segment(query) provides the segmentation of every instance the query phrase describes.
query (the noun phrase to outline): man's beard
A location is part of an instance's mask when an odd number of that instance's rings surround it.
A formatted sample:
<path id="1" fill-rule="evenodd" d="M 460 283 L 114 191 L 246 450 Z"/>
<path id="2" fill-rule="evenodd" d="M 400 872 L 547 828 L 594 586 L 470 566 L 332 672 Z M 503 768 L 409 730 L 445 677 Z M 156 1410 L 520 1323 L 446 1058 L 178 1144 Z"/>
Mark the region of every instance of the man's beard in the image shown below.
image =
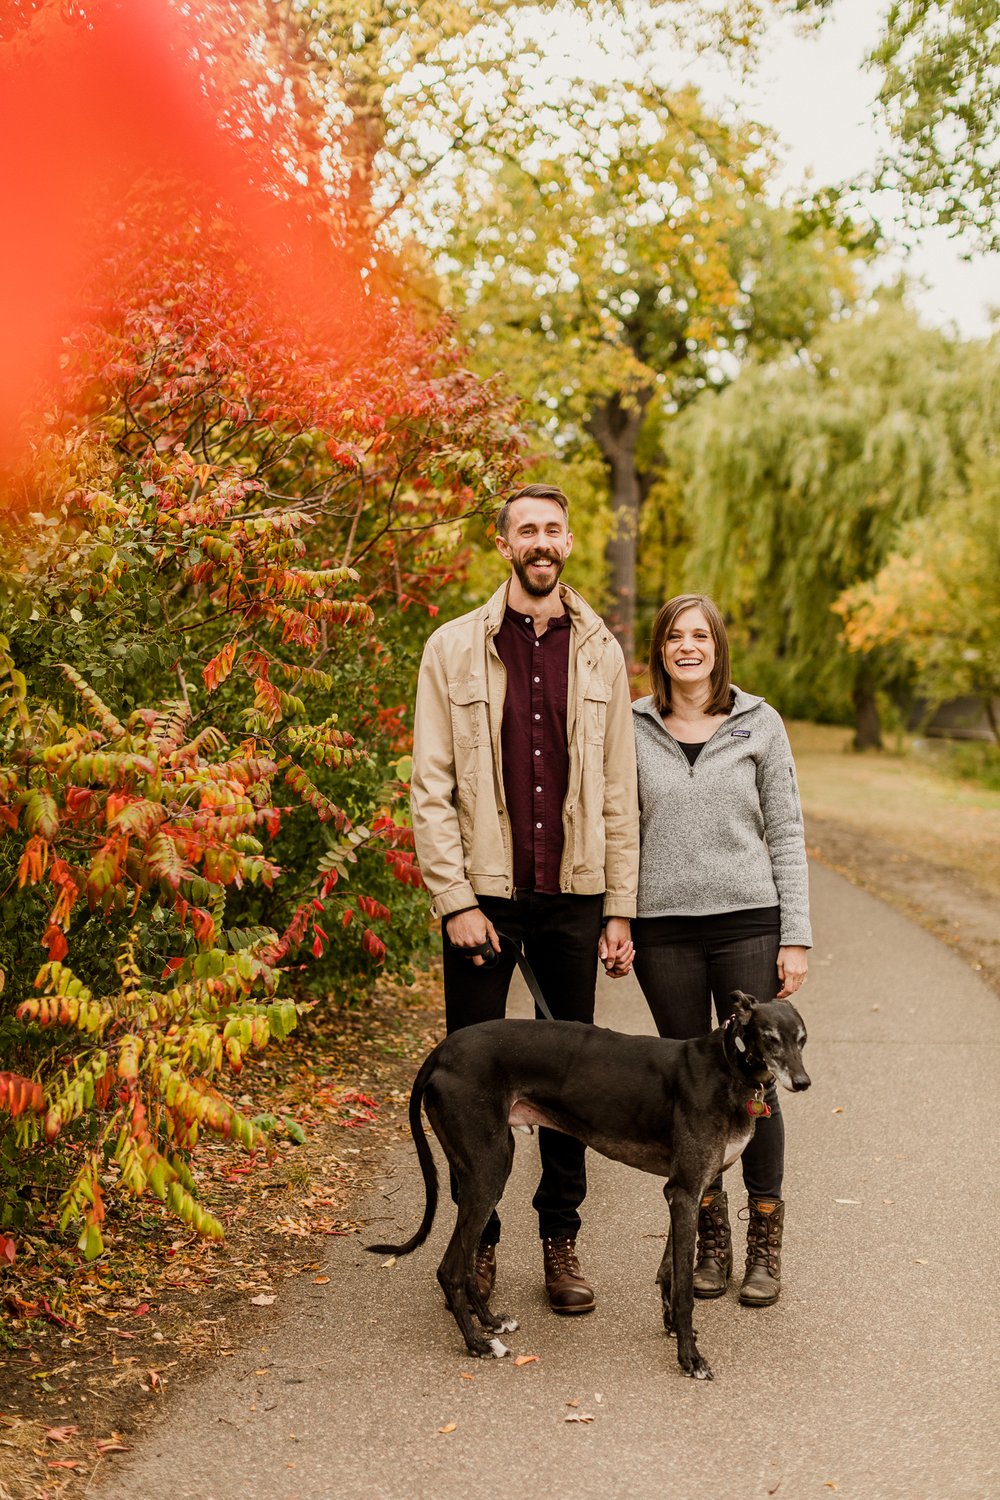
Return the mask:
<path id="1" fill-rule="evenodd" d="M 530 559 L 523 562 L 516 557 L 512 559 L 513 569 L 525 593 L 532 597 L 539 598 L 547 597 L 555 588 L 565 564 L 565 558 L 561 559 L 553 554 L 545 554 L 533 553 Z M 554 562 L 555 567 L 549 579 L 540 583 L 529 578 L 528 569 L 533 561 L 544 560 Z"/>

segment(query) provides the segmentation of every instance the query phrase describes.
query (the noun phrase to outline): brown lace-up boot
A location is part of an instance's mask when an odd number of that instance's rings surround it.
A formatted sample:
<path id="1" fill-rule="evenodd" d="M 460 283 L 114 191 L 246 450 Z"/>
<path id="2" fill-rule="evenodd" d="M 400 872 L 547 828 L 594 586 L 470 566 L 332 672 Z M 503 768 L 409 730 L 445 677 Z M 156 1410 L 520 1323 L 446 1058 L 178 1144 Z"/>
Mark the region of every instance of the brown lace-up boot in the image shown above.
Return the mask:
<path id="1" fill-rule="evenodd" d="M 740 1293 L 740 1303 L 751 1306 L 765 1306 L 773 1304 L 778 1298 L 780 1291 L 781 1253 L 785 1204 L 782 1200 L 766 1199 L 755 1199 L 751 1197 L 748 1201 L 749 1215 L 747 1238 L 746 1270 Z"/>
<path id="2" fill-rule="evenodd" d="M 496 1256 L 496 1244 L 481 1244 L 477 1247 L 474 1272 L 479 1291 L 484 1301 L 488 1302 L 495 1284 L 497 1267 Z"/>
<path id="3" fill-rule="evenodd" d="M 698 1233 L 697 1254 L 693 1282 L 694 1296 L 707 1299 L 724 1295 L 733 1264 L 731 1231 L 728 1216 L 728 1203 L 726 1191 L 710 1190 L 702 1199 L 698 1217 Z"/>
<path id="4" fill-rule="evenodd" d="M 563 1314 L 581 1314 L 589 1312 L 595 1307 L 595 1297 L 593 1289 L 585 1279 L 576 1255 L 576 1238 L 565 1236 L 542 1240 L 545 1280 L 550 1306 L 555 1312 Z"/>

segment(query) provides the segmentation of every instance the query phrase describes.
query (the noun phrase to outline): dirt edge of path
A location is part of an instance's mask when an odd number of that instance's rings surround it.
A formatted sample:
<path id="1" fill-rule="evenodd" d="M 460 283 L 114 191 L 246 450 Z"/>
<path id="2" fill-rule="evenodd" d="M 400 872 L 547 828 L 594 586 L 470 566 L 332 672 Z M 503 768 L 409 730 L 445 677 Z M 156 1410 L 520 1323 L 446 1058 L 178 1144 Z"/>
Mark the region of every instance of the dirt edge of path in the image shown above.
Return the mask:
<path id="1" fill-rule="evenodd" d="M 909 917 L 956 951 L 1000 996 L 1000 903 L 975 883 L 968 873 L 927 860 L 894 843 L 825 818 L 806 814 L 806 831 L 808 855 Z"/>

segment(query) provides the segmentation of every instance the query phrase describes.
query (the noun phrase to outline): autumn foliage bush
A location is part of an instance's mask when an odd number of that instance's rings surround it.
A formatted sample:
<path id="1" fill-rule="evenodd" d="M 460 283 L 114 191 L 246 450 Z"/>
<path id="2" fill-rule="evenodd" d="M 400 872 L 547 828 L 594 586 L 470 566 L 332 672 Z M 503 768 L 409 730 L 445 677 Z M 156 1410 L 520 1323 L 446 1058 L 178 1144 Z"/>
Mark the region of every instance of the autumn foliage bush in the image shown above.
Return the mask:
<path id="1" fill-rule="evenodd" d="M 254 1051 L 293 1028 L 302 998 L 345 1004 L 363 995 L 381 964 L 403 973 L 428 932 L 407 817 L 407 709 L 416 651 L 445 590 L 458 576 L 459 522 L 510 480 L 518 449 L 511 408 L 498 391 L 468 374 L 449 325 L 411 312 L 369 245 L 361 253 L 332 212 L 323 234 L 311 202 L 314 300 L 282 306 L 274 262 L 255 266 L 233 217 L 183 183 L 138 182 L 94 272 L 92 303 L 65 337 L 61 374 L 16 469 L 6 476 L 0 612 L 0 890 L 0 966 L 6 984 L 0 1007 L 0 1231 L 23 1224 L 57 1188 L 61 1227 L 73 1227 L 86 1258 L 101 1253 L 107 1192 L 153 1193 L 195 1230 L 220 1235 L 223 1227 L 197 1203 L 189 1161 L 204 1130 L 256 1146 L 261 1134 L 227 1099 L 227 1084 Z"/>

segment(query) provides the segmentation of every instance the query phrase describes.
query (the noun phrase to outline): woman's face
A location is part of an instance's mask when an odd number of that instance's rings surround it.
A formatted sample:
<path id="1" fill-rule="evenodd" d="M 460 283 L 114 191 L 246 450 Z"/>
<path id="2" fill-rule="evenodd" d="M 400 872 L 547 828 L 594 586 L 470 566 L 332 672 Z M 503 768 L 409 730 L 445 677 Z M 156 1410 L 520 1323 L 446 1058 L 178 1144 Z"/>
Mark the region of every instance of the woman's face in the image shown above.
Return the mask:
<path id="1" fill-rule="evenodd" d="M 662 651 L 664 666 L 672 681 L 689 686 L 709 683 L 716 659 L 716 649 L 710 626 L 700 606 L 690 606 L 678 615 L 667 634 Z"/>

